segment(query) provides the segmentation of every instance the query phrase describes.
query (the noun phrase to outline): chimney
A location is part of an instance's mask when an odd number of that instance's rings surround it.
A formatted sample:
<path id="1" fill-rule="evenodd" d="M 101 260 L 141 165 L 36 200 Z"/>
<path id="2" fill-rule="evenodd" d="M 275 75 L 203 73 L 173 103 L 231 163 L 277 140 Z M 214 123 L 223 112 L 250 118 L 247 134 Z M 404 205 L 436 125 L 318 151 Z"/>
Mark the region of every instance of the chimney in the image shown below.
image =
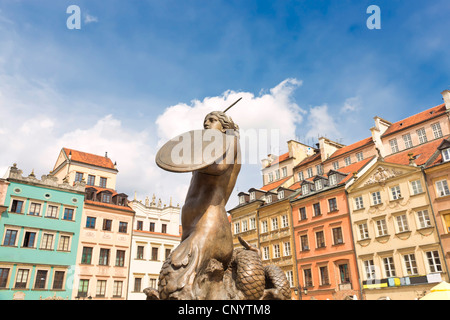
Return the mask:
<path id="1" fill-rule="evenodd" d="M 446 109 L 449 110 L 450 110 L 450 90 L 447 89 L 440 93 L 442 94 Z"/>

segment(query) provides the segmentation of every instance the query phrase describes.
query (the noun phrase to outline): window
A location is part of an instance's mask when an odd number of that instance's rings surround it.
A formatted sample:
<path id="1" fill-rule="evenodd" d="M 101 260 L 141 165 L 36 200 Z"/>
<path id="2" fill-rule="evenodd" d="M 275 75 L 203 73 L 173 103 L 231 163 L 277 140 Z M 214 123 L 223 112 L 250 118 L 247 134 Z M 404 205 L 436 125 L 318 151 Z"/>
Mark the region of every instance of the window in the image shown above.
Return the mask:
<path id="1" fill-rule="evenodd" d="M 142 260 L 143 258 L 144 260 L 144 246 L 137 246 L 137 252 L 136 259 Z"/>
<path id="2" fill-rule="evenodd" d="M 327 266 L 321 266 L 323 267 L 319 267 L 320 277 L 321 281 L 321 285 L 329 285 L 328 269 Z"/>
<path id="3" fill-rule="evenodd" d="M 287 167 L 283 167 L 282 170 L 282 177 L 286 177 L 287 175 Z"/>
<path id="4" fill-rule="evenodd" d="M 59 242 L 58 251 L 69 251 L 70 245 L 70 241 L 71 237 L 70 236 L 62 235 L 61 234 Z"/>
<path id="5" fill-rule="evenodd" d="M 165 250 L 165 260 L 168 258 L 171 252 L 171 249 L 167 248 Z"/>
<path id="6" fill-rule="evenodd" d="M 110 249 L 101 248 L 100 250 L 99 263 L 97 264 L 107 266 L 109 265 L 109 259 Z"/>
<path id="7" fill-rule="evenodd" d="M 6 288 L 10 269 L 8 268 L 0 268 L 0 288 Z"/>
<path id="8" fill-rule="evenodd" d="M 235 234 L 241 233 L 240 232 L 240 222 L 237 222 L 234 224 L 235 228 Z"/>
<path id="9" fill-rule="evenodd" d="M 369 238 L 368 227 L 367 228 L 367 223 L 362 223 L 358 225 L 359 236 L 360 240 L 364 240 Z"/>
<path id="10" fill-rule="evenodd" d="M 384 236 L 388 234 L 386 220 L 384 219 L 379 219 L 381 220 L 376 220 L 376 224 L 377 236 Z"/>
<path id="11" fill-rule="evenodd" d="M 315 203 L 314 205 L 313 203 L 314 216 L 319 216 L 321 215 L 320 204 L 321 203 Z"/>
<path id="12" fill-rule="evenodd" d="M 398 229 L 398 232 L 404 232 L 409 231 L 409 228 L 407 220 L 406 214 L 401 214 L 403 215 L 398 215 L 396 218 L 397 225 Z"/>
<path id="13" fill-rule="evenodd" d="M 433 133 L 435 139 L 439 138 L 443 136 L 440 125 L 439 121 L 438 123 L 435 123 L 431 125 Z"/>
<path id="14" fill-rule="evenodd" d="M 18 200 L 14 200 L 12 201 L 11 212 L 18 213 L 22 213 L 23 203 L 25 202 Z"/>
<path id="15" fill-rule="evenodd" d="M 323 165 L 320 164 L 315 166 L 316 168 L 317 175 L 322 175 L 323 173 Z"/>
<path id="16" fill-rule="evenodd" d="M 88 175 L 88 178 L 87 185 L 94 186 L 95 184 L 95 176 L 93 175 Z"/>
<path id="17" fill-rule="evenodd" d="M 107 178 L 101 177 L 100 178 L 100 184 L 99 186 L 103 188 L 106 188 L 107 182 Z"/>
<path id="18" fill-rule="evenodd" d="M 450 148 L 448 148 L 443 150 L 442 151 L 442 157 L 444 162 L 446 162 L 450 161 Z"/>
<path id="19" fill-rule="evenodd" d="M 278 180 L 280 179 L 280 172 L 278 168 L 276 171 L 275 169 L 275 179 Z"/>
<path id="20" fill-rule="evenodd" d="M 119 222 L 119 227 L 118 232 L 123 233 L 127 233 L 127 229 L 128 223 L 126 222 Z M 161 232 L 165 233 L 167 231 L 165 230 Z M 162 225 L 166 227 L 168 226 L 164 225 Z M 164 229 L 166 229 L 165 227 Z"/>
<path id="21" fill-rule="evenodd" d="M 419 139 L 419 143 L 422 144 L 426 142 L 427 142 L 427 140 L 426 133 L 424 128 L 423 128 L 416 130 Z"/>
<path id="22" fill-rule="evenodd" d="M 26 288 L 28 280 L 29 272 L 29 270 L 27 269 L 18 269 L 16 278 L 15 287 L 16 288 Z"/>
<path id="23" fill-rule="evenodd" d="M 273 180 L 273 173 L 271 172 L 269 173 L 268 174 L 268 182 L 273 182 L 274 178 Z"/>
<path id="24" fill-rule="evenodd" d="M 356 210 L 364 208 L 363 200 L 362 196 L 361 196 L 354 198 L 355 202 L 355 208 Z"/>
<path id="25" fill-rule="evenodd" d="M 427 210 L 420 210 L 422 211 L 418 211 L 417 214 L 419 220 L 419 224 L 420 228 L 424 228 L 432 226 L 431 225 L 431 223 L 429 215 Z"/>
<path id="26" fill-rule="evenodd" d="M 325 242 L 324 233 L 323 231 L 320 231 L 316 232 L 316 248 L 321 248 L 325 247 Z"/>
<path id="27" fill-rule="evenodd" d="M 45 233 L 42 236 L 41 244 L 40 249 L 48 250 L 52 250 L 53 248 L 53 242 L 54 236 L 53 234 Z"/>
<path id="28" fill-rule="evenodd" d="M 75 175 L 75 181 L 81 182 L 83 178 L 83 173 L 80 172 L 76 172 Z"/>
<path id="29" fill-rule="evenodd" d="M 298 173 L 298 180 L 300 181 L 304 180 L 304 175 L 302 171 L 301 171 L 299 172 Z"/>
<path id="30" fill-rule="evenodd" d="M 87 297 L 88 290 L 89 284 L 89 280 L 87 279 L 80 279 L 78 291 L 78 297 Z"/>
<path id="31" fill-rule="evenodd" d="M 123 250 L 117 250 L 116 253 L 116 261 L 115 266 L 123 267 L 124 266 L 125 256 L 125 251 Z"/>
<path id="32" fill-rule="evenodd" d="M 96 218 L 94 217 L 87 217 L 86 222 L 86 228 L 90 228 L 94 229 L 95 228 L 95 224 Z"/>
<path id="33" fill-rule="evenodd" d="M 393 187 L 392 186 L 391 191 L 392 199 L 395 200 L 401 199 L 402 198 L 400 190 L 400 187 L 398 185 Z"/>
<path id="34" fill-rule="evenodd" d="M 253 217 L 251 218 L 250 219 L 250 229 L 252 230 L 256 229 L 256 219 L 257 218 Z"/>
<path id="35" fill-rule="evenodd" d="M 309 186 L 308 184 L 304 184 L 303 186 L 302 184 L 302 194 L 305 195 L 309 193 Z"/>
<path id="36" fill-rule="evenodd" d="M 158 248 L 156 247 L 152 247 L 151 258 L 151 260 L 156 261 L 158 260 Z"/>
<path id="37" fill-rule="evenodd" d="M 289 226 L 288 217 L 287 215 L 283 215 L 281 218 L 282 220 L 282 228 L 284 228 Z"/>
<path id="38" fill-rule="evenodd" d="M 107 281 L 105 280 L 97 280 L 96 297 L 105 297 L 106 287 Z"/>
<path id="39" fill-rule="evenodd" d="M 284 190 L 280 190 L 277 195 L 278 199 L 283 199 L 284 197 Z"/>
<path id="40" fill-rule="evenodd" d="M 36 203 L 32 203 L 31 202 L 30 207 L 28 214 L 31 215 L 38 216 L 40 215 L 41 205 L 42 204 Z"/>
<path id="41" fill-rule="evenodd" d="M 437 272 L 442 272 L 442 267 L 439 255 L 437 249 L 436 251 L 432 251 L 426 252 L 427 259 L 429 268 L 430 268 L 430 272 L 434 273 Z"/>
<path id="42" fill-rule="evenodd" d="M 111 231 L 112 225 L 112 220 L 106 219 L 104 219 L 103 222 L 103 228 L 101 228 L 105 231 Z"/>
<path id="43" fill-rule="evenodd" d="M 156 289 L 157 289 L 157 279 L 151 278 L 149 280 L 149 287 Z"/>
<path id="44" fill-rule="evenodd" d="M 81 262 L 81 264 L 91 264 L 92 255 L 93 249 L 92 247 L 83 247 Z"/>
<path id="45" fill-rule="evenodd" d="M 53 205 L 48 205 L 46 216 L 46 217 L 51 218 L 57 218 L 58 216 L 58 207 Z"/>
<path id="46" fill-rule="evenodd" d="M 366 278 L 368 280 L 374 280 L 376 277 L 375 266 L 373 260 L 365 260 L 364 262 L 364 266 Z"/>
<path id="47" fill-rule="evenodd" d="M 342 284 L 346 283 L 350 283 L 350 277 L 349 273 L 348 264 L 341 264 L 343 265 L 339 265 L 340 283 Z"/>
<path id="48" fill-rule="evenodd" d="M 66 208 L 64 210 L 64 214 L 63 219 L 66 220 L 73 220 L 74 209 Z"/>
<path id="49" fill-rule="evenodd" d="M 307 168 L 307 178 L 309 178 L 313 177 L 313 169 L 311 168 Z"/>
<path id="50" fill-rule="evenodd" d="M 356 152 L 356 157 L 358 162 L 363 160 L 364 159 L 363 154 L 363 152 L 358 152 L 357 154 Z"/>
<path id="51" fill-rule="evenodd" d="M 309 250 L 308 236 L 306 235 L 302 235 L 301 237 L 300 235 L 301 250 L 304 251 Z"/>
<path id="52" fill-rule="evenodd" d="M 245 202 L 245 197 L 246 196 L 242 195 L 240 196 L 239 197 L 239 204 L 244 204 Z"/>
<path id="53" fill-rule="evenodd" d="M 330 185 L 336 185 L 337 183 L 337 175 L 335 174 L 333 174 L 329 176 L 329 181 Z"/>
<path id="54" fill-rule="evenodd" d="M 143 228 L 143 221 L 137 221 L 137 230 L 141 230 L 142 232 Z"/>
<path id="55" fill-rule="evenodd" d="M 274 244 L 273 246 L 274 258 L 280 258 L 280 248 L 279 244 Z"/>
<path id="56" fill-rule="evenodd" d="M 272 230 L 277 230 L 278 228 L 278 219 L 276 218 L 272 218 Z"/>
<path id="57" fill-rule="evenodd" d="M 304 207 L 300 208 L 299 209 L 299 220 L 303 220 L 307 219 L 306 210 L 306 208 Z"/>
<path id="58" fill-rule="evenodd" d="M 292 270 L 288 270 L 290 271 L 286 271 L 285 274 L 290 286 L 290 287 L 294 287 L 294 283 L 293 272 Z"/>
<path id="59" fill-rule="evenodd" d="M 336 211 L 338 210 L 337 206 L 337 202 L 336 198 L 330 198 L 332 199 L 328 199 L 329 211 L 331 212 Z"/>
<path id="60" fill-rule="evenodd" d="M 269 258 L 269 247 L 263 247 L 263 260 L 268 260 Z"/>
<path id="61" fill-rule="evenodd" d="M 441 180 L 436 182 L 437 193 L 438 197 L 447 196 L 445 195 L 450 195 L 450 192 L 447 181 L 445 180 Z"/>
<path id="62" fill-rule="evenodd" d="M 372 193 L 372 197 L 373 205 L 376 205 L 381 204 L 381 196 L 379 191 Z"/>
<path id="63" fill-rule="evenodd" d="M 321 190 L 323 186 L 322 181 L 323 180 L 319 179 L 315 181 L 315 189 L 317 190 Z"/>
<path id="64" fill-rule="evenodd" d="M 385 257 L 384 259 L 383 257 L 383 261 L 385 273 L 387 278 L 396 276 L 395 267 L 393 259 L 393 257 Z"/>
<path id="65" fill-rule="evenodd" d="M 48 271 L 46 270 L 37 270 L 35 279 L 35 283 L 34 288 L 37 289 L 45 289 L 46 285 Z"/>
<path id="66" fill-rule="evenodd" d="M 113 288 L 113 297 L 121 297 L 122 295 L 123 281 L 114 281 Z"/>
<path id="67" fill-rule="evenodd" d="M 34 248 L 35 238 L 36 240 L 36 232 L 26 231 L 25 234 L 23 243 L 22 247 Z"/>
<path id="68" fill-rule="evenodd" d="M 269 232 L 268 231 L 268 225 L 267 221 L 262 221 L 261 224 L 261 228 L 263 233 Z"/>
<path id="69" fill-rule="evenodd" d="M 406 134 L 402 136 L 403 138 L 404 143 L 405 147 L 405 149 L 412 148 L 413 146 L 411 138 L 411 136 L 408 132 L 408 134 Z"/>
<path id="70" fill-rule="evenodd" d="M 134 292 L 141 292 L 141 286 L 142 278 L 135 278 L 134 285 Z"/>
<path id="71" fill-rule="evenodd" d="M 313 285 L 312 274 L 311 269 L 303 269 L 304 279 L 304 286 L 307 287 L 312 287 Z"/>
<path id="72" fill-rule="evenodd" d="M 52 289 L 55 290 L 62 290 L 63 288 L 65 273 L 64 271 L 55 271 L 53 281 L 53 285 Z"/>
<path id="73" fill-rule="evenodd" d="M 102 193 L 102 197 L 101 200 L 102 198 L 101 202 L 108 203 L 112 202 L 111 201 L 111 194 L 104 192 L 106 193 Z"/>
<path id="74" fill-rule="evenodd" d="M 155 230 L 155 223 L 154 222 L 150 222 L 149 229 L 149 231 L 154 232 Z"/>
<path id="75" fill-rule="evenodd" d="M 270 195 L 266 195 L 266 203 L 271 203 L 272 201 L 272 196 Z"/>
<path id="76" fill-rule="evenodd" d="M 284 251 L 283 252 L 284 256 L 290 256 L 291 254 L 291 249 L 290 242 L 285 242 L 283 243 L 283 247 Z"/>
<path id="77" fill-rule="evenodd" d="M 338 170 L 339 168 L 339 163 L 340 162 L 336 161 L 332 163 L 334 170 Z"/>
<path id="78" fill-rule="evenodd" d="M 338 228 L 333 228 L 332 231 L 333 237 L 333 241 L 335 245 L 337 244 L 341 244 L 343 243 L 343 239 L 342 228 L 340 227 L 336 227 Z"/>
<path id="79" fill-rule="evenodd" d="M 5 233 L 5 235 L 3 243 L 4 246 L 15 246 L 16 244 L 16 240 L 18 231 L 16 230 L 7 229 Z"/>
<path id="80" fill-rule="evenodd" d="M 349 155 L 348 157 L 346 157 L 344 158 L 345 166 L 349 166 L 351 163 L 351 159 Z"/>
<path id="81" fill-rule="evenodd" d="M 413 195 L 420 194 L 418 193 L 423 193 L 422 185 L 420 180 L 414 180 L 416 181 L 411 181 L 411 185 L 413 193 Z"/>
<path id="82" fill-rule="evenodd" d="M 248 222 L 247 220 L 243 220 L 242 223 L 242 232 L 244 232 L 248 231 Z"/>
<path id="83" fill-rule="evenodd" d="M 408 254 L 403 256 L 407 275 L 416 275 L 418 272 L 417 266 L 414 254 Z"/>
<path id="84" fill-rule="evenodd" d="M 394 153 L 398 152 L 399 150 L 398 146 L 397 141 L 396 139 L 391 139 L 393 140 L 389 140 L 389 143 L 391 148 L 391 152 Z"/>

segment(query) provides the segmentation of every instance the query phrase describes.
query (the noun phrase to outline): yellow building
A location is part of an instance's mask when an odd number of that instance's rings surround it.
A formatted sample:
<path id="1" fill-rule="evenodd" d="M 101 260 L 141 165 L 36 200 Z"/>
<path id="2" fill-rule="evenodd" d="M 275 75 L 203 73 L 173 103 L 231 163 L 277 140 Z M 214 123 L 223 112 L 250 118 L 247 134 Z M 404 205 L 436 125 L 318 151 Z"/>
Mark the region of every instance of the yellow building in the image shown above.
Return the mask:
<path id="1" fill-rule="evenodd" d="M 394 299 L 410 300 L 419 298 L 428 290 L 442 280 L 447 280 L 448 276 L 436 226 L 433 217 L 424 175 L 419 165 L 429 158 L 422 153 L 420 164 L 416 162 L 412 154 L 418 154 L 425 150 L 411 149 L 408 154 L 404 153 L 394 155 L 383 160 L 381 157 L 372 165 L 353 177 L 346 187 L 348 196 L 358 266 L 363 294 L 367 300 L 386 299 Z"/>

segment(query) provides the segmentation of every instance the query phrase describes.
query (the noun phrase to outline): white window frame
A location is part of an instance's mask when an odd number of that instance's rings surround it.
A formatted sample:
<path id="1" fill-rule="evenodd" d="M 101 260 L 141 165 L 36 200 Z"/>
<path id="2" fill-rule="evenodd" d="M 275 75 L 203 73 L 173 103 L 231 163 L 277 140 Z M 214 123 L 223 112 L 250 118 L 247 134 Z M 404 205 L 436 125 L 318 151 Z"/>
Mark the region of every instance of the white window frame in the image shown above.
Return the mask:
<path id="1" fill-rule="evenodd" d="M 262 255 L 262 259 L 264 260 L 268 260 L 270 259 L 269 248 L 270 247 L 265 246 L 264 248 L 263 246 Z"/>
<path id="2" fill-rule="evenodd" d="M 382 203 L 381 199 L 381 195 L 380 191 L 376 191 L 371 193 L 372 200 L 372 204 L 374 205 L 378 205 Z"/>
<path id="3" fill-rule="evenodd" d="M 284 198 L 284 190 L 282 190 L 278 192 L 277 197 L 279 200 Z"/>
<path id="4" fill-rule="evenodd" d="M 282 176 L 283 178 L 287 176 L 287 167 L 284 167 L 280 170 L 282 170 L 281 173 L 282 171 Z"/>
<path id="5" fill-rule="evenodd" d="M 340 162 L 336 161 L 332 163 L 334 170 L 338 170 L 339 168 L 339 163 Z"/>
<path id="6" fill-rule="evenodd" d="M 373 259 L 363 260 L 365 274 L 366 280 L 372 280 L 376 279 L 376 270 Z"/>
<path id="7" fill-rule="evenodd" d="M 417 130 L 416 131 L 417 135 L 418 135 L 420 145 L 421 144 L 426 143 L 428 141 L 427 138 L 425 128 L 421 128 Z"/>
<path id="8" fill-rule="evenodd" d="M 329 176 L 329 180 L 330 186 L 336 185 L 337 183 L 337 175 L 335 174 L 333 174 Z"/>
<path id="9" fill-rule="evenodd" d="M 364 158 L 363 152 L 362 151 L 357 153 L 356 152 L 356 157 L 358 162 L 363 160 Z"/>
<path id="10" fill-rule="evenodd" d="M 393 200 L 397 200 L 402 198 L 400 187 L 401 186 L 397 185 L 395 186 L 394 186 L 390 188 L 392 199 Z"/>
<path id="11" fill-rule="evenodd" d="M 315 189 L 317 190 L 321 190 L 323 187 L 322 179 L 319 179 L 315 181 Z"/>
<path id="12" fill-rule="evenodd" d="M 420 179 L 409 182 L 411 183 L 412 195 L 416 195 L 422 193 L 423 193 L 423 191 L 422 184 Z"/>
<path id="13" fill-rule="evenodd" d="M 361 196 L 357 197 L 355 197 L 354 200 L 355 206 L 355 210 L 363 209 L 364 208 L 363 197 Z"/>
<path id="14" fill-rule="evenodd" d="M 240 232 L 240 222 L 236 222 L 234 225 L 234 230 L 235 234 L 241 233 Z"/>
<path id="15" fill-rule="evenodd" d="M 437 196 L 440 197 L 450 195 L 450 192 L 447 180 L 445 179 L 441 179 L 443 180 L 436 181 L 435 185 L 436 185 Z"/>
<path id="16" fill-rule="evenodd" d="M 422 210 L 418 211 L 417 212 L 417 218 L 419 223 L 419 227 L 422 228 L 432 227 L 431 222 L 430 217 L 427 209 Z"/>
<path id="17" fill-rule="evenodd" d="M 431 126 L 433 133 L 435 139 L 441 138 L 443 136 L 440 124 L 439 122 L 432 124 Z"/>
<path id="18" fill-rule="evenodd" d="M 396 277 L 396 273 L 394 261 L 392 256 L 388 256 L 390 257 L 385 257 L 382 259 L 386 278 Z"/>
<path id="19" fill-rule="evenodd" d="M 281 257 L 281 253 L 280 246 L 279 244 L 273 244 L 273 258 L 279 258 Z"/>
<path id="20" fill-rule="evenodd" d="M 268 175 L 268 181 L 269 183 L 274 181 L 273 174 L 273 172 L 269 172 Z"/>
<path id="21" fill-rule="evenodd" d="M 415 254 L 413 253 L 409 253 L 411 254 L 407 254 L 403 255 L 403 259 L 405 270 L 405 274 L 409 276 L 418 274 L 417 260 L 415 258 Z"/>
<path id="22" fill-rule="evenodd" d="M 400 214 L 395 217 L 396 224 L 398 233 L 411 231 L 410 230 L 408 220 L 406 213 L 404 214 Z"/>
<path id="23" fill-rule="evenodd" d="M 288 242 L 284 242 L 283 245 L 283 256 L 291 256 L 291 248 L 289 240 Z"/>
<path id="24" fill-rule="evenodd" d="M 410 133 L 408 133 L 402 136 L 404 142 L 405 148 L 406 149 L 412 148 L 413 146 L 413 145 Z"/>
<path id="25" fill-rule="evenodd" d="M 391 149 L 391 153 L 395 153 L 399 151 L 397 140 L 396 138 L 389 140 L 389 142 Z"/>
<path id="26" fill-rule="evenodd" d="M 274 218 L 272 218 L 271 221 L 272 231 L 275 230 L 279 229 L 278 218 L 276 217 Z"/>
<path id="27" fill-rule="evenodd" d="M 351 165 L 351 157 L 349 156 L 344 158 L 345 166 L 347 166 Z"/>
<path id="28" fill-rule="evenodd" d="M 369 239 L 369 234 L 368 227 L 366 222 L 362 223 L 359 223 L 358 226 L 358 232 L 359 238 L 360 240 L 364 240 Z"/>
<path id="29" fill-rule="evenodd" d="M 252 230 L 256 229 L 256 219 L 255 217 L 251 217 L 250 220 L 250 230 Z"/>
<path id="30" fill-rule="evenodd" d="M 287 215 L 283 215 L 282 218 L 282 228 L 288 227 L 289 225 L 288 217 Z"/>
<path id="31" fill-rule="evenodd" d="M 244 232 L 248 231 L 248 222 L 247 220 L 243 220 L 242 223 L 242 232 Z"/>
<path id="32" fill-rule="evenodd" d="M 441 153 L 442 153 L 442 157 L 444 162 L 446 162 L 450 161 L 450 148 L 446 148 L 448 149 L 443 149 Z"/>
<path id="33" fill-rule="evenodd" d="M 303 171 L 299 171 L 301 172 L 298 172 L 298 179 L 299 181 L 303 181 L 304 180 L 304 176 Z"/>
<path id="34" fill-rule="evenodd" d="M 434 251 L 429 251 L 425 252 L 427 262 L 429 270 L 431 273 L 435 273 L 442 272 L 442 264 L 438 250 L 432 250 Z"/>
<path id="35" fill-rule="evenodd" d="M 307 178 L 309 178 L 313 177 L 313 169 L 314 168 L 310 167 L 308 168 L 307 169 Z"/>
<path id="36" fill-rule="evenodd" d="M 263 233 L 267 233 L 268 231 L 268 224 L 267 220 L 263 220 L 262 222 L 261 220 L 261 232 Z"/>
<path id="37" fill-rule="evenodd" d="M 388 235 L 388 233 L 387 224 L 385 219 L 379 219 L 377 220 L 376 221 L 376 226 L 377 236 L 383 236 Z"/>

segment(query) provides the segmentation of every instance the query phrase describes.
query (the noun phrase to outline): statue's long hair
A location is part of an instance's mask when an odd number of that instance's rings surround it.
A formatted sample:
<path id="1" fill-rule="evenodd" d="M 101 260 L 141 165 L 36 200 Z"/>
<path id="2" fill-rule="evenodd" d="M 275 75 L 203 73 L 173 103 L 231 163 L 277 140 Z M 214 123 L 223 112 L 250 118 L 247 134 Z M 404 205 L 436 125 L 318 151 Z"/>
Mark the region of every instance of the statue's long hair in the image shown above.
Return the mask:
<path id="1" fill-rule="evenodd" d="M 205 120 L 206 120 L 208 116 L 212 115 L 216 116 L 224 129 L 225 129 L 227 133 L 231 130 L 232 130 L 234 134 L 238 137 L 239 137 L 239 126 L 235 123 L 234 122 L 230 116 L 221 111 L 213 111 L 206 115 Z"/>

